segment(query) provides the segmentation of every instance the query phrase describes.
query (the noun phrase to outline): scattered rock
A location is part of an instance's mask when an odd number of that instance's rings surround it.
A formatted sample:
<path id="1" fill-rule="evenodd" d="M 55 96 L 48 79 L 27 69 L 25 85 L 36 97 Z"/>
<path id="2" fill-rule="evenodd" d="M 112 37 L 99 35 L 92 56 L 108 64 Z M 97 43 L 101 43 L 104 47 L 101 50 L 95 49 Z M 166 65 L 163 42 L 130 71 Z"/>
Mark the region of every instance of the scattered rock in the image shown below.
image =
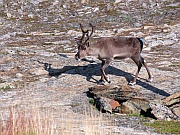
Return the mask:
<path id="1" fill-rule="evenodd" d="M 115 4 L 118 3 L 122 2 L 122 0 L 115 0 L 114 4 L 115 2 Z"/>
<path id="2" fill-rule="evenodd" d="M 170 107 L 170 108 L 174 114 L 178 116 L 180 120 L 180 92 L 177 92 L 173 94 L 162 100 L 163 104 L 169 107 Z"/>
<path id="3" fill-rule="evenodd" d="M 127 100 L 132 98 L 133 97 L 139 97 L 137 96 L 141 93 L 137 93 L 139 92 L 133 88 L 126 85 L 120 86 L 104 86 L 98 85 L 100 86 L 96 86 L 89 88 L 89 94 L 93 95 L 95 97 L 105 97 L 116 100 L 116 101 Z"/>
<path id="4" fill-rule="evenodd" d="M 140 23 L 134 23 L 134 26 L 139 27 L 143 25 Z"/>
<path id="5" fill-rule="evenodd" d="M 20 73 L 16 73 L 16 77 L 18 78 L 22 78 L 23 76 L 24 75 Z"/>
<path id="6" fill-rule="evenodd" d="M 89 0 L 81 0 L 81 3 L 85 3 L 89 2 Z"/>
<path id="7" fill-rule="evenodd" d="M 44 83 L 48 81 L 49 78 L 40 78 L 39 81 Z"/>
<path id="8" fill-rule="evenodd" d="M 11 13 L 7 13 L 7 17 L 10 18 L 12 17 Z"/>
<path id="9" fill-rule="evenodd" d="M 98 86 L 92 87 L 89 89 L 89 93 L 96 99 L 96 98 L 100 99 L 103 97 L 104 100 L 104 97 L 109 99 L 106 103 L 107 106 L 106 109 L 108 108 L 109 112 L 119 106 L 121 113 L 134 114 L 139 114 L 139 116 L 142 109 L 145 112 L 150 108 L 148 100 L 147 100 L 144 98 L 139 97 L 140 95 L 139 93 L 132 88 L 128 86 L 124 85 L 125 86 Z M 100 101 L 99 99 L 98 101 Z M 98 102 L 97 104 L 99 104 Z M 103 104 L 104 106 L 104 103 Z M 112 107 L 109 107 L 110 106 Z"/>
<path id="10" fill-rule="evenodd" d="M 112 109 L 115 109 L 120 106 L 119 102 L 116 101 L 112 99 L 111 100 L 109 103 Z"/>
<path id="11" fill-rule="evenodd" d="M 180 2 L 175 2 L 177 3 L 173 3 L 166 6 L 172 7 L 175 7 L 180 5 Z"/>
<path id="12" fill-rule="evenodd" d="M 147 29 L 151 29 L 155 27 L 153 26 L 144 26 L 145 31 Z"/>
<path id="13" fill-rule="evenodd" d="M 180 104 L 177 105 L 174 105 L 171 110 L 172 110 L 173 113 L 179 117 L 180 120 Z"/>
<path id="14" fill-rule="evenodd" d="M 169 106 L 176 105 L 174 104 L 179 104 L 180 102 L 180 92 L 177 92 L 173 94 L 162 100 L 162 102 L 165 104 L 163 105 Z"/>
<path id="15" fill-rule="evenodd" d="M 171 29 L 167 28 L 162 30 L 164 31 L 162 32 L 166 33 L 171 32 Z"/>
<path id="16" fill-rule="evenodd" d="M 152 110 L 151 112 L 157 119 L 162 120 L 167 120 L 167 121 L 179 119 L 178 118 L 175 114 L 173 114 L 169 107 L 163 105 L 159 103 L 151 103 L 149 104 Z"/>
<path id="17" fill-rule="evenodd" d="M 33 69 L 30 71 L 31 74 L 39 76 L 42 75 L 48 75 L 50 73 L 47 71 L 42 67 L 39 68 Z"/>
<path id="18" fill-rule="evenodd" d="M 125 85 L 123 86 L 98 86 L 92 87 L 89 89 L 89 93 L 95 100 L 95 104 L 99 106 L 108 112 L 112 113 L 113 111 L 125 114 L 133 114 L 140 115 L 142 114 L 150 117 L 159 119 L 160 120 L 177 120 L 180 112 L 178 109 L 180 108 L 179 104 L 180 100 L 180 93 L 178 92 L 172 95 L 161 101 L 162 100 L 151 100 L 140 96 L 142 95 L 130 87 Z M 173 107 L 173 108 L 171 107 L 175 104 L 177 105 Z M 118 111 L 114 109 L 118 107 Z M 168 107 L 168 106 L 172 106 L 170 107 L 172 108 Z"/>
<path id="19" fill-rule="evenodd" d="M 104 97 L 99 97 L 101 98 L 97 98 L 96 101 L 95 99 L 97 107 L 99 107 L 101 111 L 104 110 L 110 113 L 112 113 L 112 108 L 110 104 L 111 99 Z"/>
<path id="20" fill-rule="evenodd" d="M 95 98 L 96 105 L 99 109 L 103 111 L 103 110 L 107 112 L 112 113 L 115 109 L 116 111 L 117 107 L 121 106 L 120 105 L 118 102 L 112 99 L 111 99 L 104 97 L 98 97 L 100 98 Z"/>
<path id="21" fill-rule="evenodd" d="M 123 103 L 122 102 L 121 109 L 121 113 L 126 114 L 135 114 L 140 115 L 141 109 L 142 108 L 140 108 L 134 104 L 131 100 L 129 100 L 127 101 Z"/>
<path id="22" fill-rule="evenodd" d="M 168 40 L 164 40 L 163 45 L 171 45 L 175 43 L 175 41 L 171 39 L 166 39 Z"/>

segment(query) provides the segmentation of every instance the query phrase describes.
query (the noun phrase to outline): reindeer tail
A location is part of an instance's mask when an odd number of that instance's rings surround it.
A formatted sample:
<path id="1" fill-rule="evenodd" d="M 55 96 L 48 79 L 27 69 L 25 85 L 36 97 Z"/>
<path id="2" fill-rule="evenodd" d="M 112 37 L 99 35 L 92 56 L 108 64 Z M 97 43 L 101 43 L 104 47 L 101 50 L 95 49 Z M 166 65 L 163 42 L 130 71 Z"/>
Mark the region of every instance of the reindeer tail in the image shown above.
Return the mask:
<path id="1" fill-rule="evenodd" d="M 143 48 L 143 45 L 145 41 L 143 38 L 137 38 L 139 41 L 141 45 L 141 52 Z"/>

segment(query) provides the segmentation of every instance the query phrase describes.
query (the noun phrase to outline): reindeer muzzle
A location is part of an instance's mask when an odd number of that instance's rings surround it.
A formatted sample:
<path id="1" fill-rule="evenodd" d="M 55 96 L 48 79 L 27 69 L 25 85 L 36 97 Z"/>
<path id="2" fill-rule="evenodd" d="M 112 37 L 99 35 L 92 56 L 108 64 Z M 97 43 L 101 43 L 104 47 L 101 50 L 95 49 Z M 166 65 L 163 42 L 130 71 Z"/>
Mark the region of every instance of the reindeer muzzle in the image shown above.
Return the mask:
<path id="1" fill-rule="evenodd" d="M 75 57 L 76 60 L 80 61 L 80 57 L 79 59 L 78 54 L 76 54 Z"/>

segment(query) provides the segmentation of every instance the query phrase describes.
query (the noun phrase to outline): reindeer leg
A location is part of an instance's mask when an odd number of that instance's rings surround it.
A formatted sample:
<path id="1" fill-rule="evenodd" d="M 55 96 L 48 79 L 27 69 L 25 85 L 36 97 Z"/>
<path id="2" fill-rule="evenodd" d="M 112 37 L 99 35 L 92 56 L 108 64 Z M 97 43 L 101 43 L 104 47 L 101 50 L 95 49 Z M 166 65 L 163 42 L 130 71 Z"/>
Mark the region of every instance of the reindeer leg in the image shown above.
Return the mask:
<path id="1" fill-rule="evenodd" d="M 139 59 L 139 57 L 133 57 L 132 59 L 136 64 L 138 67 L 138 69 L 134 78 L 129 84 L 130 85 L 135 85 L 136 84 L 136 80 L 140 71 L 141 67 L 142 67 L 142 63 Z"/>
<path id="2" fill-rule="evenodd" d="M 153 78 L 152 80 L 152 76 L 148 67 L 147 68 L 147 64 L 143 57 L 140 56 L 140 60 L 145 67 L 147 71 L 149 77 L 147 81 L 150 82 L 152 82 Z"/>
<path id="3" fill-rule="evenodd" d="M 105 60 L 102 60 L 101 73 L 101 79 L 99 81 L 103 83 L 106 82 L 104 80 L 104 76 L 102 67 L 104 66 L 105 62 Z"/>
<path id="4" fill-rule="evenodd" d="M 102 75 L 101 73 L 101 80 L 99 81 L 104 82 L 104 78 L 108 83 L 112 82 L 110 80 L 106 75 L 104 70 L 108 67 L 110 62 L 112 61 L 110 60 L 102 60 L 102 64 L 101 71 Z"/>

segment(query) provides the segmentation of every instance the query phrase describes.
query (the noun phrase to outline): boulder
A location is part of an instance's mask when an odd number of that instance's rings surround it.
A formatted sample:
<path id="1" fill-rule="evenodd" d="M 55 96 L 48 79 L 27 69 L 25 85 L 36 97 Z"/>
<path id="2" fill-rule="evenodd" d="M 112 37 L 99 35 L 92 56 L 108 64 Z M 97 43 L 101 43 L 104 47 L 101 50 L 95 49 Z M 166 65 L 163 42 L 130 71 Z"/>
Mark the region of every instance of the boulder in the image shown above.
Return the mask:
<path id="1" fill-rule="evenodd" d="M 150 108 L 149 103 L 149 101 L 142 97 L 140 97 L 140 93 L 136 90 L 133 88 L 126 85 L 118 86 L 102 86 L 98 85 L 100 86 L 96 86 L 89 88 L 89 93 L 95 100 L 95 104 L 101 108 L 102 109 L 107 111 L 108 112 L 112 113 L 113 111 L 116 112 L 127 114 L 136 114 L 140 115 L 140 114 L 142 110 L 145 112 Z"/>
<path id="2" fill-rule="evenodd" d="M 168 120 L 166 121 L 175 120 L 179 118 L 171 111 L 171 109 L 164 105 L 159 103 L 153 103 L 153 102 L 149 104 L 152 110 L 151 113 L 159 120 Z"/>
<path id="3" fill-rule="evenodd" d="M 128 114 L 136 114 L 140 115 L 142 111 L 145 112 L 149 111 L 147 110 L 150 109 L 149 102 L 149 101 L 143 98 L 133 98 L 129 100 L 126 100 L 128 101 L 122 103 L 121 109 L 121 113 Z"/>
<path id="4" fill-rule="evenodd" d="M 180 102 L 180 92 L 177 92 L 169 96 L 162 100 L 162 102 L 165 104 L 163 105 L 170 106 L 171 106 L 175 104 L 179 104 Z"/>
<path id="5" fill-rule="evenodd" d="M 96 86 L 89 88 L 89 94 L 93 95 L 91 96 L 100 97 L 105 97 L 116 100 L 117 101 L 127 100 L 130 99 L 134 97 L 139 97 L 140 95 L 140 94 L 136 89 L 126 85 L 118 86 L 105 86 L 100 85 Z"/>
<path id="6" fill-rule="evenodd" d="M 107 112 L 112 113 L 113 111 L 117 113 L 127 114 L 146 115 L 144 116 L 155 118 L 159 120 L 168 120 L 166 121 L 175 120 L 179 120 L 180 112 L 180 104 L 179 106 L 180 98 L 180 92 L 178 92 L 162 100 L 161 99 L 157 100 L 149 100 L 145 97 L 142 97 L 141 93 L 140 93 L 134 88 L 127 85 L 109 86 L 103 86 L 100 85 L 89 88 L 89 92 L 90 96 L 94 98 L 96 106 L 103 110 Z"/>
<path id="7" fill-rule="evenodd" d="M 121 109 L 121 113 L 126 114 L 135 114 L 140 115 L 141 109 L 142 108 L 138 108 L 140 107 L 136 105 L 130 100 L 127 101 L 123 103 L 122 104 Z"/>
<path id="8" fill-rule="evenodd" d="M 109 103 L 111 107 L 113 110 L 120 106 L 119 102 L 116 101 L 112 99 L 111 100 Z"/>
<path id="9" fill-rule="evenodd" d="M 174 105 L 171 109 L 173 113 L 179 117 L 180 120 L 180 104 L 176 105 Z"/>
<path id="10" fill-rule="evenodd" d="M 175 115 L 179 117 L 180 120 L 180 92 L 177 92 L 169 96 L 162 100 L 163 104 L 169 107 Z"/>
<path id="11" fill-rule="evenodd" d="M 96 105 L 100 110 L 105 111 L 110 113 L 114 112 L 112 111 L 114 110 L 121 105 L 116 101 L 115 100 L 104 97 L 98 97 L 100 98 L 96 98 L 95 101 Z"/>
<path id="12" fill-rule="evenodd" d="M 96 105 L 100 110 L 105 110 L 107 112 L 112 113 L 112 108 L 109 103 L 110 103 L 111 99 L 104 97 L 99 97 L 101 98 L 97 98 L 96 101 L 95 99 Z"/>

